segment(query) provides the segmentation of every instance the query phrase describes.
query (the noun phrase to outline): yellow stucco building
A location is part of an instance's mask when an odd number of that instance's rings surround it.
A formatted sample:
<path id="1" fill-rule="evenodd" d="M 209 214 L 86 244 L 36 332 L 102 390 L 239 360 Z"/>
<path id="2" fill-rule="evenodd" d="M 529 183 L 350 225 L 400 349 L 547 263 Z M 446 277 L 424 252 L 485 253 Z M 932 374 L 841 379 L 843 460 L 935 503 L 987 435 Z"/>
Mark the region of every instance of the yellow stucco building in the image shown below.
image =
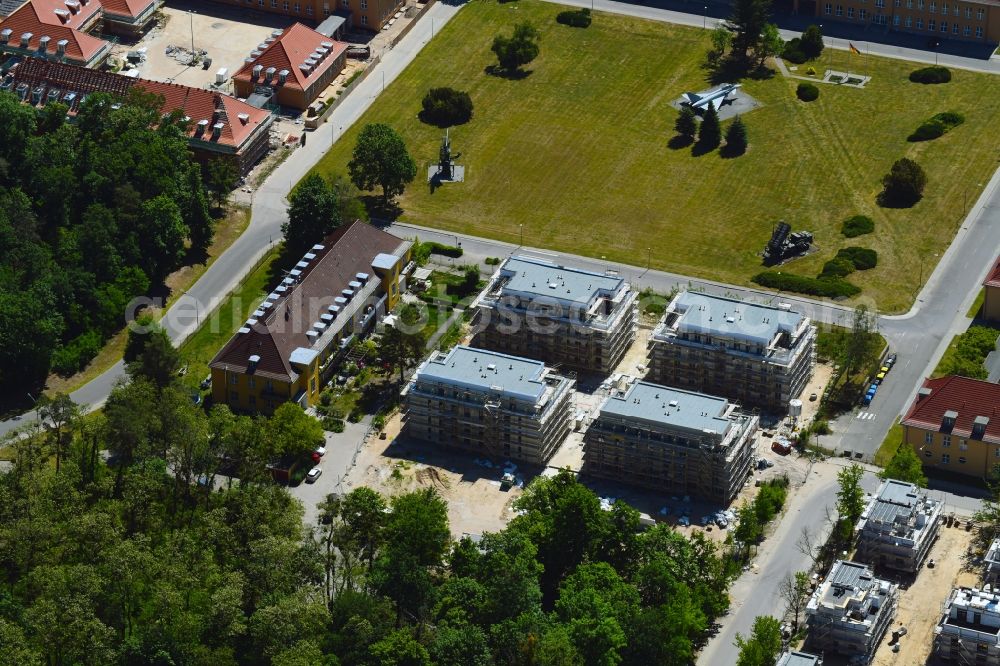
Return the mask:
<path id="1" fill-rule="evenodd" d="M 405 270 L 410 261 L 412 244 L 361 221 L 355 221 L 340 228 L 311 248 L 214 358 L 211 365 L 213 399 L 216 403 L 227 404 L 235 411 L 270 413 L 282 403 L 291 400 L 305 407 L 317 403 L 323 385 L 345 354 L 353 339 L 371 330 L 377 320 L 396 305 L 405 286 Z"/>
<path id="2" fill-rule="evenodd" d="M 957 376 L 949 376 L 925 381 L 902 421 L 904 432 L 904 443 L 914 448 L 926 468 L 938 469 L 979 478 L 987 478 L 994 475 L 994 470 L 1000 463 L 1000 384 Z"/>
<path id="3" fill-rule="evenodd" d="M 987 321 L 1000 323 L 1000 257 L 998 257 L 986 279 L 984 281 L 983 285 L 985 296 L 981 314 L 981 318 Z"/>

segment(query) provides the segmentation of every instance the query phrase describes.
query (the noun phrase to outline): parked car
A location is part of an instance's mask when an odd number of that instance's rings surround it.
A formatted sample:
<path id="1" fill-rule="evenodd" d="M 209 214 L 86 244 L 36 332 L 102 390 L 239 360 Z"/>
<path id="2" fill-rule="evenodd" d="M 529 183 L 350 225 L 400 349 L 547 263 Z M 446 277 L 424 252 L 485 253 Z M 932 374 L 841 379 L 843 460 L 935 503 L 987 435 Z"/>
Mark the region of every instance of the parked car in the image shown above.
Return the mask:
<path id="1" fill-rule="evenodd" d="M 897 354 L 893 353 L 887 358 L 885 363 L 888 367 L 892 368 L 897 360 Z"/>
<path id="2" fill-rule="evenodd" d="M 326 454 L 326 450 L 325 446 L 320 445 L 322 446 L 318 446 L 315 450 L 315 453 L 322 457 Z"/>
<path id="3" fill-rule="evenodd" d="M 320 477 L 322 473 L 322 469 L 316 465 L 308 471 L 306 475 L 305 481 L 308 483 L 313 483 Z"/>

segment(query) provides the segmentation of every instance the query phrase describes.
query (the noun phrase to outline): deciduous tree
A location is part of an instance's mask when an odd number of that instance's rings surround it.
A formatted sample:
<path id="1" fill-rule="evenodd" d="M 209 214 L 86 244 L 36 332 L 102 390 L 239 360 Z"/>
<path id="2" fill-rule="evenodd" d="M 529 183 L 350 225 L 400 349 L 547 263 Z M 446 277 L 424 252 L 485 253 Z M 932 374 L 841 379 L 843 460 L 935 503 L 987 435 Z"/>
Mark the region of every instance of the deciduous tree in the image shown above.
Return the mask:
<path id="1" fill-rule="evenodd" d="M 382 188 L 384 205 L 388 205 L 391 200 L 403 192 L 406 185 L 416 178 L 416 163 L 408 152 L 401 136 L 389 125 L 378 123 L 365 125 L 358 137 L 348 169 L 352 181 L 360 190 L 371 190 L 378 186 Z"/>
<path id="2" fill-rule="evenodd" d="M 925 488 L 927 484 L 927 478 L 923 471 L 922 462 L 911 445 L 903 441 L 899 445 L 893 457 L 885 468 L 878 475 L 883 479 L 894 479 L 914 484 Z"/>
<path id="3" fill-rule="evenodd" d="M 747 638 L 737 633 L 736 645 L 739 650 L 736 666 L 772 666 L 776 661 L 780 653 L 782 646 L 780 623 L 777 619 L 769 616 L 758 616 L 754 622 L 751 635 Z"/>
<path id="4" fill-rule="evenodd" d="M 287 249 L 294 255 L 298 255 L 322 239 L 341 224 L 341 208 L 336 192 L 322 176 L 314 172 L 306 176 L 296 187 L 289 196 L 288 220 L 281 225 Z"/>
<path id="5" fill-rule="evenodd" d="M 500 68 L 509 73 L 515 72 L 525 65 L 533 61 L 537 56 L 539 52 L 538 40 L 540 36 L 537 30 L 530 23 L 526 22 L 517 24 L 511 37 L 497 35 L 494 39 L 491 49 L 498 59 Z"/>

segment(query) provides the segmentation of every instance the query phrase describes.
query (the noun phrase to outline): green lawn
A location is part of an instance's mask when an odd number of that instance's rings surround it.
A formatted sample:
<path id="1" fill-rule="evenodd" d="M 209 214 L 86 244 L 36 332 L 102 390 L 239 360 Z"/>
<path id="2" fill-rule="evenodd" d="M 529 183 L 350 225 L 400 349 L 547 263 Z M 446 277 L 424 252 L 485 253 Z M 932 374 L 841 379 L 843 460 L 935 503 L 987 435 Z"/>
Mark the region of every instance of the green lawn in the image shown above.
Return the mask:
<path id="1" fill-rule="evenodd" d="M 973 202 L 996 165 L 995 142 L 983 131 L 1000 123 L 1000 88 L 994 78 L 956 70 L 947 85 L 922 86 L 906 80 L 915 65 L 893 60 L 830 53 L 814 67 L 863 70 L 875 77 L 865 90 L 820 84 L 820 99 L 807 105 L 794 97 L 797 80 L 744 81 L 745 89 L 763 105 L 745 117 L 752 147 L 744 157 L 727 160 L 714 153 L 699 157 L 667 147 L 676 113 L 668 104 L 683 92 L 708 88 L 703 62 L 710 36 L 702 30 L 598 13 L 590 29 L 567 28 L 554 22 L 559 6 L 534 0 L 508 3 L 468 3 L 322 160 L 318 170 L 344 173 L 357 135 L 364 122 L 386 121 L 399 130 L 418 163 L 418 178 L 400 200 L 403 221 L 517 242 L 521 223 L 524 243 L 642 265 L 650 247 L 653 267 L 745 285 L 760 268 L 759 253 L 778 218 L 814 232 L 820 251 L 785 268 L 814 277 L 841 246 L 864 245 L 880 251 L 879 267 L 850 276 L 883 311 L 904 311 L 912 301 L 921 278 L 931 274 L 935 254 L 940 255 L 960 223 L 965 198 Z M 453 147 L 466 169 L 466 182 L 430 191 L 424 180 L 427 166 L 436 160 L 443 131 L 418 121 L 421 96 L 433 85 L 468 90 L 476 107 L 471 123 L 451 129 Z M 528 18 L 541 30 L 541 54 L 521 81 L 498 78 L 484 71 L 494 60 L 489 48 L 493 36 Z M 902 155 L 918 160 L 930 176 L 925 198 L 912 210 L 884 210 L 874 204 L 881 176 Z M 911 144 L 905 138 L 924 120 L 945 109 L 963 112 L 967 122 L 936 141 Z M 842 220 L 853 214 L 869 214 L 876 222 L 876 233 L 847 241 L 839 232 Z"/>
<path id="2" fill-rule="evenodd" d="M 279 246 L 268 253 L 256 269 L 246 276 L 243 282 L 217 309 L 201 322 L 201 326 L 180 347 L 181 360 L 189 367 L 183 382 L 195 389 L 210 372 L 208 365 L 214 356 L 244 322 L 269 292 L 269 288 L 275 280 L 273 267 L 281 258 Z"/>
<path id="3" fill-rule="evenodd" d="M 888 464 L 895 454 L 902 442 L 903 436 L 903 427 L 897 418 L 893 426 L 891 427 L 879 448 L 874 455 L 874 464 L 884 468 Z"/>

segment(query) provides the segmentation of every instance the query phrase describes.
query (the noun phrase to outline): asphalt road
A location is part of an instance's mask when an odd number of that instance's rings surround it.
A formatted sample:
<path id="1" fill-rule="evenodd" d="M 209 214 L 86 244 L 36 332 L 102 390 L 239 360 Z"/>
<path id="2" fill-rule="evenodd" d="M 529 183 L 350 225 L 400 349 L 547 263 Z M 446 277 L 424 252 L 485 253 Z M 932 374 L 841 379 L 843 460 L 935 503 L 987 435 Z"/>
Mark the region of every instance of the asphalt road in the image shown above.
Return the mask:
<path id="1" fill-rule="evenodd" d="M 280 226 L 286 218 L 288 192 L 319 160 L 340 134 L 358 120 L 384 88 L 394 81 L 431 38 L 432 30 L 437 31 L 458 12 L 461 6 L 437 2 L 393 49 L 385 51 L 379 64 L 333 112 L 327 122 L 307 136 L 307 143 L 275 170 L 253 196 L 251 221 L 246 231 L 226 250 L 194 285 L 169 308 L 161 322 L 177 345 L 197 329 L 201 317 L 212 311 L 237 285 L 243 277 L 281 236 Z M 124 365 L 120 362 L 70 395 L 74 402 L 92 409 L 101 406 L 114 386 L 124 375 Z M 0 437 L 38 417 L 32 412 L 0 423 Z"/>

